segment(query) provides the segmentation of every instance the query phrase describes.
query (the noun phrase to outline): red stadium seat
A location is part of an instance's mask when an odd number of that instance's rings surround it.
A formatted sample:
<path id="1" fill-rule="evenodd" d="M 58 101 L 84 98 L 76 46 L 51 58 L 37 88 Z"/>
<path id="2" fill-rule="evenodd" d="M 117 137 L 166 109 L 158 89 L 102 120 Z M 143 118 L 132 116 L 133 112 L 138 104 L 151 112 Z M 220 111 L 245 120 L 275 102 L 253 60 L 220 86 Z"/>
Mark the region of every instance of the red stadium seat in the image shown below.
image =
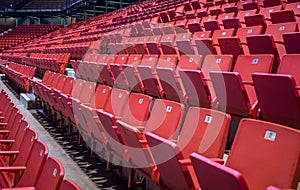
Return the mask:
<path id="1" fill-rule="evenodd" d="M 252 119 L 244 119 L 240 122 L 236 136 L 225 166 L 219 164 L 211 161 L 195 153 L 190 156 L 201 187 L 205 189 L 212 189 L 225 188 L 237 190 L 258 189 L 265 189 L 272 186 L 282 189 L 296 189 L 297 187 L 299 175 L 299 146 L 300 135 L 299 131 L 280 125 Z M 211 175 L 207 175 L 207 173 L 202 171 L 208 171 Z M 285 167 L 279 167 L 284 163 Z M 275 171 L 277 175 L 273 175 Z M 288 151 L 286 147 L 289 147 Z"/>

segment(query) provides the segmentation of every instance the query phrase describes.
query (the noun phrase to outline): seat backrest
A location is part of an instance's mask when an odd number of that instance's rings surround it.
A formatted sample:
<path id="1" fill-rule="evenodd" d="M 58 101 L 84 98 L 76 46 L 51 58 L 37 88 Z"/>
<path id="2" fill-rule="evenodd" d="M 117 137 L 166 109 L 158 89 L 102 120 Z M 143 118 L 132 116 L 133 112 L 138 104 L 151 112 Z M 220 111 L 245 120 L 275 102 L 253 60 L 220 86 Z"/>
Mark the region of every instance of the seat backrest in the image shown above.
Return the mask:
<path id="1" fill-rule="evenodd" d="M 62 93 L 67 95 L 71 95 L 73 87 L 74 78 L 70 77 L 67 77 L 64 85 L 62 89 Z"/>
<path id="2" fill-rule="evenodd" d="M 38 134 L 34 130 L 27 128 L 25 128 L 25 134 L 19 149 L 20 151 L 20 152 L 15 160 L 13 164 L 15 166 L 25 166 L 31 153 L 32 148 L 34 144 L 37 140 L 38 138 Z M 15 148 L 14 150 L 16 150 Z"/>
<path id="3" fill-rule="evenodd" d="M 197 153 L 192 153 L 190 157 L 192 164 L 198 180 L 199 184 L 201 184 L 201 189 L 219 189 L 242 190 L 249 190 L 249 189 L 245 180 L 242 175 L 238 172 L 230 168 L 215 162 L 206 157 L 201 155 Z M 208 172 L 211 175 L 207 175 Z"/>
<path id="4" fill-rule="evenodd" d="M 15 138 L 15 142 L 12 144 L 11 149 L 12 150 L 20 150 L 20 147 L 23 142 L 23 138 L 26 136 L 24 136 L 27 128 L 29 128 L 30 125 L 26 120 L 22 119 L 19 124 L 19 125 Z M 13 126 L 16 127 L 18 126 Z"/>
<path id="5" fill-rule="evenodd" d="M 287 74 L 292 75 L 295 80 L 297 86 L 300 86 L 300 73 L 298 72 L 300 68 L 300 63 L 299 65 L 298 61 L 300 58 L 300 54 L 288 54 L 283 56 L 281 62 L 277 71 L 278 74 Z"/>
<path id="6" fill-rule="evenodd" d="M 254 73 L 252 76 L 258 100 L 261 113 L 263 120 L 269 121 L 286 125 L 291 127 L 300 129 L 300 107 L 299 94 L 295 87 L 295 81 L 291 75 L 277 74 Z"/>
<path id="7" fill-rule="evenodd" d="M 61 75 L 59 79 L 57 86 L 56 84 L 56 89 L 60 91 L 62 91 L 64 86 L 65 86 L 65 81 L 66 83 L 67 76 L 63 75 Z"/>
<path id="8" fill-rule="evenodd" d="M 157 67 L 168 68 L 175 68 L 177 64 L 178 59 L 177 55 L 161 55 L 158 60 L 157 65 Z"/>
<path id="9" fill-rule="evenodd" d="M 145 55 L 142 60 L 140 65 L 149 66 L 151 66 L 151 68 L 155 68 L 156 65 L 158 60 L 158 55 Z"/>
<path id="10" fill-rule="evenodd" d="M 73 181 L 69 179 L 64 179 L 63 182 L 62 182 L 60 187 L 59 190 L 81 190 L 81 188 Z"/>
<path id="11" fill-rule="evenodd" d="M 85 92 L 83 90 L 84 85 L 85 87 L 84 83 L 85 85 L 86 81 L 79 79 L 75 79 L 77 80 L 74 80 L 72 89 L 72 93 L 71 93 L 73 98 L 78 99 L 80 98 L 82 92 L 84 94 Z"/>
<path id="12" fill-rule="evenodd" d="M 298 45 L 300 41 L 300 32 L 288 32 L 290 33 L 285 33 L 283 34 L 283 38 L 285 46 L 286 52 L 288 54 L 300 54 L 300 51 Z"/>
<path id="13" fill-rule="evenodd" d="M 279 188 L 296 189 L 298 183 L 300 167 L 299 153 L 300 151 L 300 131 L 295 129 L 280 125 L 263 121 L 250 119 L 243 119 L 240 123 L 233 143 L 228 158 L 226 165 L 240 172 L 246 180 L 249 187 L 249 189 L 264 189 L 271 185 Z"/>
<path id="14" fill-rule="evenodd" d="M 258 35 L 263 33 L 263 26 L 259 25 L 261 26 L 256 26 L 242 27 L 237 30 L 236 36 L 239 37 L 241 43 L 247 43 L 246 38 L 246 36 L 254 35 Z"/>
<path id="15" fill-rule="evenodd" d="M 63 166 L 56 158 L 52 157 L 48 157 L 48 159 L 46 160 L 39 177 L 37 182 L 35 186 L 37 188 L 35 189 L 54 190 L 59 189 L 60 186 L 62 182 L 64 175 L 64 168 Z"/>
<path id="16" fill-rule="evenodd" d="M 114 88 L 111 91 L 111 93 L 105 105 L 104 110 L 104 111 L 114 115 L 116 117 L 117 117 L 121 116 L 124 106 L 128 100 L 129 96 L 129 92 L 125 90 Z"/>
<path id="17" fill-rule="evenodd" d="M 196 152 L 201 154 L 209 158 L 222 158 L 225 148 L 230 122 L 230 115 L 225 113 L 214 110 L 204 108 L 194 107 L 190 107 L 187 112 L 177 143 L 177 145 L 181 151 L 184 158 L 188 158 L 192 152 Z"/>
<path id="18" fill-rule="evenodd" d="M 209 72 L 212 71 L 230 71 L 232 67 L 233 56 L 231 55 L 207 55 L 205 58 L 201 67 L 201 70 L 206 78 L 209 78 Z"/>
<path id="19" fill-rule="evenodd" d="M 95 95 L 91 97 L 90 106 L 91 107 L 97 109 L 103 109 L 106 103 L 109 98 L 111 91 L 112 88 L 109 86 L 99 84 L 96 88 L 96 90 L 94 94 Z"/>
<path id="20" fill-rule="evenodd" d="M 266 30 L 265 34 L 271 34 L 273 37 L 275 42 L 280 41 L 278 42 L 283 42 L 283 37 L 282 37 L 284 33 L 291 32 L 297 32 L 299 31 L 298 26 L 299 25 L 295 22 L 290 22 L 292 23 L 281 23 L 268 25 Z"/>
<path id="21" fill-rule="evenodd" d="M 162 99 L 156 99 L 154 102 L 149 119 L 146 124 L 144 132 L 151 132 L 162 137 L 167 139 L 171 138 L 176 138 L 178 134 L 178 130 L 181 123 L 181 121 L 183 114 L 184 109 L 184 105 L 180 103 L 168 100 Z"/>
<path id="22" fill-rule="evenodd" d="M 151 105 L 152 103 L 152 97 L 144 94 L 138 93 L 131 93 L 129 99 L 125 105 L 124 108 L 121 120 L 126 123 L 133 126 L 143 126 L 149 117 Z"/>
<path id="23" fill-rule="evenodd" d="M 90 104 L 90 103 L 92 99 L 95 95 L 96 83 L 92 82 L 88 82 L 84 83 L 84 85 L 82 89 L 82 93 L 80 95 L 79 99 L 81 104 Z"/>
<path id="24" fill-rule="evenodd" d="M 271 72 L 274 58 L 274 56 L 270 54 L 268 55 L 262 55 L 258 54 L 256 55 L 240 55 L 237 60 L 234 69 L 234 71 L 239 73 L 242 78 L 243 81 L 252 81 L 252 73 L 256 72 L 260 72 L 269 73 Z"/>
<path id="25" fill-rule="evenodd" d="M 186 69 L 199 70 L 203 59 L 203 56 L 201 55 L 181 55 L 180 59 L 177 66 L 177 70 L 180 69 Z"/>
<path id="26" fill-rule="evenodd" d="M 36 141 L 34 144 L 26 165 L 26 168 L 22 176 L 16 186 L 19 187 L 31 187 L 35 186 L 36 182 L 40 175 L 41 170 L 42 171 L 46 158 L 47 160 L 48 151 L 48 147 L 44 143 L 40 141 Z M 46 182 L 50 182 L 51 181 L 47 181 L 45 178 Z"/>

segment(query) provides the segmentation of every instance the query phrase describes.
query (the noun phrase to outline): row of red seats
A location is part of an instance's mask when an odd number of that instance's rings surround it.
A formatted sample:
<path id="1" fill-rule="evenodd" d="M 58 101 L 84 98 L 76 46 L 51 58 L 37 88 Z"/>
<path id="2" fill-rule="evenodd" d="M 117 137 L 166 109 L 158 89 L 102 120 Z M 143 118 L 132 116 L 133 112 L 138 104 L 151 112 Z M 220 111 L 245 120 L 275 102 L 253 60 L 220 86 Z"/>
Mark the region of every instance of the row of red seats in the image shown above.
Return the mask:
<path id="1" fill-rule="evenodd" d="M 150 96 L 140 93 L 136 93 L 100 84 L 96 86 L 95 82 L 88 82 L 78 79 L 74 79 L 54 73 L 48 72 L 41 83 L 36 83 L 36 93 L 41 99 L 46 107 L 57 111 L 64 118 L 76 126 L 88 146 L 94 151 L 104 149 L 110 153 L 109 160 L 113 164 L 118 164 L 120 159 L 131 167 L 129 182 L 129 187 L 134 187 L 137 183 L 134 178 L 135 172 L 151 180 L 158 185 L 164 188 L 175 189 L 189 189 L 200 188 L 195 174 L 203 172 L 207 174 L 206 170 L 199 170 L 197 165 L 193 168 L 189 159 L 190 154 L 194 152 L 218 162 L 223 163 L 222 159 L 230 123 L 230 115 L 210 109 L 197 107 L 186 107 L 180 103 L 164 99 L 154 99 Z M 300 131 L 279 125 L 251 119 L 243 119 L 240 124 L 239 129 L 230 154 L 231 164 L 227 163 L 232 169 L 236 165 L 237 170 L 244 174 L 250 188 L 254 187 L 265 188 L 271 185 L 280 188 L 293 188 L 297 186 L 299 158 L 294 156 L 299 154 L 300 148 L 298 144 Z M 283 171 L 279 172 L 281 167 L 276 167 L 284 157 L 291 164 Z M 292 151 L 287 151 L 288 155 L 282 155 L 286 143 L 291 145 Z M 261 166 L 271 161 L 273 166 L 268 167 L 262 172 L 255 172 L 261 170 Z M 251 149 L 247 157 L 242 159 L 239 155 L 247 153 Z M 276 139 L 283 134 L 290 136 L 283 139 Z M 274 169 L 283 175 L 274 176 Z M 270 156 L 269 159 L 264 159 L 266 154 Z M 261 174 L 261 178 L 254 177 Z M 203 184 L 199 180 L 201 189 Z M 267 154 L 272 150 L 272 155 Z M 292 175 L 286 175 L 288 171 Z M 252 138 L 257 139 L 252 142 Z M 253 147 L 253 143 L 258 146 Z M 247 173 L 248 169 L 252 171 Z"/>
<path id="2" fill-rule="evenodd" d="M 289 54 L 284 56 L 279 65 L 276 76 L 279 74 L 290 75 L 292 81 L 289 90 L 286 88 L 286 98 L 283 98 L 283 94 L 279 93 L 282 89 L 278 87 L 278 93 L 272 94 L 273 98 L 267 96 L 271 86 L 263 90 L 266 83 L 253 81 L 252 74 L 256 72 L 265 73 L 271 73 L 275 63 L 274 56 L 270 54 L 262 55 L 257 54 L 253 55 L 240 55 L 234 64 L 232 55 L 207 55 L 207 57 L 182 55 L 178 61 L 177 56 L 167 55 L 162 55 L 159 57 L 156 55 L 120 55 L 116 56 L 110 55 L 92 55 L 86 56 L 83 62 L 72 62 L 75 70 L 76 77 L 85 80 L 129 90 L 148 94 L 152 96 L 158 97 L 185 103 L 192 106 L 198 106 L 210 108 L 217 108 L 237 116 L 243 117 L 262 118 L 269 121 L 276 122 L 296 128 L 299 128 L 300 105 L 297 99 L 297 94 L 292 95 L 299 84 L 299 77 L 297 60 L 299 59 L 299 54 Z M 294 101 L 294 107 L 292 110 L 288 101 Z M 261 74 L 254 74 L 254 79 Z M 280 98 L 280 104 L 275 104 Z M 274 86 L 274 93 L 276 90 L 276 83 Z M 257 112 L 259 107 L 262 112 Z M 295 79 L 296 84 L 292 83 Z"/>
<path id="3" fill-rule="evenodd" d="M 23 43 L 40 36 L 47 33 L 51 32 L 58 29 L 62 27 L 62 25 L 46 25 L 40 24 L 42 25 L 23 25 L 16 27 L 7 33 L 0 37 L 0 39 L 6 39 L 3 41 L 0 40 L 0 46 L 2 46 L 5 48 L 3 49 L 8 49 L 19 44 Z M 2 52 L 3 50 L 2 48 L 0 51 Z"/>
<path id="4" fill-rule="evenodd" d="M 80 187 L 72 181 L 68 179 L 64 179 L 64 168 L 60 162 L 53 157 L 48 157 L 48 146 L 39 140 L 37 132 L 30 128 L 28 123 L 15 105 L 8 96 L 4 90 L 1 90 L 0 95 L 0 104 L 6 106 L 0 106 L 1 126 L 1 144 L 5 145 L 7 146 L 2 146 L 0 156 L 1 164 L 0 168 L 1 172 L 1 189 L 7 189 L 7 190 L 16 188 L 21 189 L 32 189 L 65 190 L 80 190 Z"/>
<path id="5" fill-rule="evenodd" d="M 1 56 L 2 58 L 6 58 L 7 56 L 7 60 L 10 61 L 22 64 L 24 64 L 24 57 L 28 56 L 27 55 L 27 53 L 14 53 L 11 55 L 5 55 L 5 57 Z"/>
<path id="6" fill-rule="evenodd" d="M 199 55 L 212 54 L 232 54 L 235 60 L 239 54 L 274 54 L 277 63 L 282 56 L 286 54 L 294 54 L 300 52 L 299 48 L 295 45 L 299 39 L 298 24 L 294 22 L 289 23 L 283 23 L 268 25 L 264 33 L 263 26 L 253 26 L 236 29 L 232 28 L 221 30 L 214 30 L 214 32 L 208 31 L 194 33 L 194 35 L 188 33 L 172 34 L 164 34 L 159 32 L 154 36 L 134 37 L 128 38 L 124 37 L 118 40 L 122 42 L 117 42 L 118 36 L 114 35 L 116 42 L 110 42 L 106 44 L 99 44 L 100 48 L 106 48 L 113 54 L 173 54 L 180 55 L 184 54 L 188 55 L 201 54 Z M 263 46 L 256 46 L 257 43 L 266 44 Z M 166 28 L 161 28 L 170 31 L 172 27 Z M 104 37 L 103 41 L 113 41 L 109 39 L 106 40 Z"/>
<path id="7" fill-rule="evenodd" d="M 69 53 L 71 57 L 71 58 L 76 59 L 81 59 L 87 51 L 90 48 L 88 47 L 92 44 L 89 42 L 85 42 L 83 43 L 71 44 L 53 45 L 50 47 L 46 47 L 44 50 L 44 52 L 49 54 L 50 53 L 54 54 L 55 53 Z"/>
<path id="8" fill-rule="evenodd" d="M 27 65 L 29 65 L 33 66 L 37 68 L 39 72 L 43 73 L 47 70 L 48 70 L 64 74 L 66 68 L 69 62 L 70 57 L 70 53 L 52 54 L 33 53 L 29 56 L 31 57 L 23 57 L 24 61 Z"/>
<path id="9" fill-rule="evenodd" d="M 29 80 L 32 79 L 35 73 L 36 68 L 34 67 L 27 66 L 12 62 L 10 62 L 8 66 L 4 65 L 0 65 L 0 72 L 5 74 L 6 78 L 11 82 L 13 87 L 15 88 L 20 92 L 28 92 L 30 88 Z"/>

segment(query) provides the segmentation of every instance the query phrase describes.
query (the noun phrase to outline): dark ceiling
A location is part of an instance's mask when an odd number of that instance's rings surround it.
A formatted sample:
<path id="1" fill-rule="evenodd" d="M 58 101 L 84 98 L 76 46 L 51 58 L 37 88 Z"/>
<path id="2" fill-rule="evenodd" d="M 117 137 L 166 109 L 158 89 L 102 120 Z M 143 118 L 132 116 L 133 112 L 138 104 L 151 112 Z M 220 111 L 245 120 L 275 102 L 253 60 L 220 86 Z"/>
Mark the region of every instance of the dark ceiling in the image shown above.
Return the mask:
<path id="1" fill-rule="evenodd" d="M 5 0 L 1 0 L 0 7 L 0 17 L 15 17 L 19 18 L 27 16 L 45 17 L 52 16 L 66 16 L 64 15 L 75 17 L 80 19 L 80 20 L 84 17 L 90 17 L 102 14 L 113 11 L 120 8 L 128 6 L 134 3 L 140 2 L 140 0 L 51 0 Z"/>

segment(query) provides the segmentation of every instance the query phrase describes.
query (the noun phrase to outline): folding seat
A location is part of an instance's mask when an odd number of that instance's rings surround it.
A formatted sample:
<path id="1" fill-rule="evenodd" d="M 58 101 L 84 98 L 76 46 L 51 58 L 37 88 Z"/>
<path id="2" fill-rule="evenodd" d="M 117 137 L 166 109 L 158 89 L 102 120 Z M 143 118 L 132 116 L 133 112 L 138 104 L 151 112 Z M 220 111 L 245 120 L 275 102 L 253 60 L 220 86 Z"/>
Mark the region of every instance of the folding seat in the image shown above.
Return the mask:
<path id="1" fill-rule="evenodd" d="M 238 29 L 236 33 L 236 35 L 239 39 L 239 41 L 243 49 L 244 54 L 249 54 L 249 52 L 246 39 L 247 36 L 255 35 L 259 35 L 263 33 L 263 26 L 248 26 L 250 27 L 246 27 L 238 28 Z"/>
<path id="2" fill-rule="evenodd" d="M 71 97 L 71 101 L 72 105 L 71 104 L 71 109 L 66 109 L 71 111 L 68 112 L 68 115 L 73 114 L 74 114 L 74 118 L 75 122 L 73 121 L 77 126 L 79 130 L 80 133 L 82 133 L 90 135 L 90 130 L 88 124 L 87 126 L 88 121 L 85 120 L 83 113 L 81 109 L 81 105 L 88 105 L 92 104 L 91 101 L 94 101 L 95 92 L 96 88 L 96 84 L 92 82 L 85 82 L 87 83 L 83 83 L 79 93 L 80 93 L 80 95 L 76 97 Z"/>
<path id="3" fill-rule="evenodd" d="M 199 182 L 202 189 L 217 189 L 221 188 L 237 190 L 260 189 L 296 189 L 298 184 L 299 172 L 299 151 L 300 135 L 299 131 L 288 127 L 263 121 L 250 119 L 243 119 L 239 125 L 237 133 L 227 160 L 225 166 L 212 161 L 194 152 L 190 157 Z M 285 167 L 281 167 L 283 162 Z M 212 175 L 207 175 L 208 172 Z"/>
<path id="4" fill-rule="evenodd" d="M 96 110 L 98 116 L 100 121 L 100 125 L 102 128 L 103 132 L 105 136 L 104 146 L 111 152 L 113 152 L 115 156 L 116 155 L 122 159 L 125 153 L 122 144 L 122 140 L 116 132 L 115 125 L 116 119 L 120 118 L 124 108 L 129 98 L 129 92 L 125 90 L 114 88 L 113 88 L 110 95 L 108 100 L 106 102 L 105 106 L 103 110 L 100 109 Z"/>
<path id="5" fill-rule="evenodd" d="M 7 172 L 11 173 L 12 172 L 16 174 L 16 178 L 18 178 L 15 184 L 9 184 L 16 188 L 26 189 L 28 189 L 24 187 L 29 187 L 34 186 L 41 173 L 41 172 L 44 168 L 44 164 L 47 158 L 48 152 L 48 148 L 43 142 L 35 140 L 27 162 L 26 165 L 13 166 L 7 167 L 0 167 L 0 171 L 3 172 Z M 48 178 L 50 179 L 45 179 L 46 181 L 51 182 L 53 182 L 49 180 L 52 178 Z M 12 188 L 8 188 L 6 189 L 10 189 Z M 12 186 L 7 186 L 10 187 Z M 5 189 L 7 188 L 2 188 Z"/>
<path id="6" fill-rule="evenodd" d="M 18 112 L 17 108 L 14 107 L 11 114 L 9 121 L 6 123 L 2 123 L 2 128 L 0 131 L 0 139 L 15 140 L 17 135 L 18 135 L 18 131 L 21 125 L 20 124 L 21 122 L 24 118 L 24 116 Z M 6 147 L 9 148 L 10 148 L 12 144 L 11 144 Z"/>
<path id="7" fill-rule="evenodd" d="M 298 25 L 296 22 L 291 22 L 289 23 L 281 23 L 269 25 L 266 30 L 265 34 L 271 34 L 273 37 L 280 59 L 285 53 L 286 55 L 285 49 L 283 43 L 283 34 L 289 32 L 299 32 Z M 259 53 L 258 49 L 256 53 Z M 271 43 L 272 42 L 265 42 L 267 43 Z M 251 54 L 250 46 L 249 48 Z M 270 41 L 270 39 L 268 40 Z M 248 45 L 249 46 L 249 43 Z"/>
<path id="8" fill-rule="evenodd" d="M 144 94 L 145 93 L 149 95 L 157 97 L 161 97 L 162 95 L 162 90 L 160 86 L 159 82 L 155 76 L 152 75 L 156 72 L 155 71 L 158 60 L 158 55 L 154 56 L 150 55 L 147 55 L 143 57 L 143 58 L 140 65 L 138 65 L 137 69 L 140 77 L 140 81 L 142 82 L 144 90 Z"/>
<path id="9" fill-rule="evenodd" d="M 149 38 L 150 34 L 149 36 L 145 36 L 138 38 L 136 42 L 135 41 L 135 46 L 136 52 L 137 54 L 141 54 L 143 55 L 148 54 L 148 53 L 147 49 L 146 44 L 149 40 L 150 36 Z"/>
<path id="10" fill-rule="evenodd" d="M 235 17 L 235 13 L 231 12 L 232 13 L 225 13 L 218 15 L 218 23 L 222 26 L 224 26 L 223 21 L 225 19 L 231 19 L 235 18 L 234 15 Z"/>
<path id="11" fill-rule="evenodd" d="M 196 18 L 200 18 L 200 19 L 204 17 L 207 17 L 208 15 L 207 8 L 204 8 L 196 10 L 196 14 L 195 12 L 196 16 Z"/>
<path id="12" fill-rule="evenodd" d="M 178 34 L 183 33 L 187 33 L 186 27 L 187 23 L 187 20 L 177 20 L 174 25 L 175 33 Z"/>
<path id="13" fill-rule="evenodd" d="M 143 176 L 152 179 L 156 183 L 158 183 L 156 166 L 152 157 L 145 135 L 146 132 L 152 132 L 152 133 L 167 139 L 176 139 L 178 135 L 179 128 L 184 109 L 184 105 L 179 103 L 167 100 L 161 99 L 156 99 L 154 102 L 149 119 L 142 126 L 138 124 L 130 124 L 123 122 L 118 119 L 116 123 L 123 140 L 128 153 L 128 161 L 131 168 L 131 172 L 129 180 L 129 186 L 132 187 L 134 182 L 134 176 L 136 170 Z"/>
<path id="14" fill-rule="evenodd" d="M 175 41 L 176 35 L 174 34 L 165 34 L 164 36 L 163 34 L 160 40 L 160 44 L 162 52 L 162 54 L 177 54 L 177 52 L 175 46 Z"/>
<path id="15" fill-rule="evenodd" d="M 122 65 L 122 67 L 127 83 L 128 87 L 127 85 L 129 91 L 139 92 L 143 92 L 143 88 L 137 72 L 137 66 L 141 63 L 142 57 L 142 55 L 130 55 L 128 59 L 128 64 L 124 65 Z"/>
<path id="16" fill-rule="evenodd" d="M 191 106 L 199 106 L 208 108 L 212 107 L 215 100 L 215 93 L 209 75 L 209 71 L 230 71 L 232 63 L 232 55 L 207 55 L 204 60 L 202 65 L 201 70 L 192 70 L 180 69 L 179 72 L 186 94 L 187 98 L 187 103 Z"/>
<path id="17" fill-rule="evenodd" d="M 299 2 L 293 2 L 291 3 L 287 3 L 285 9 L 286 10 L 293 10 L 294 13 L 296 17 L 297 22 L 299 23 L 300 18 L 299 20 L 300 12 L 300 7 Z"/>
<path id="18" fill-rule="evenodd" d="M 178 51 L 180 55 L 194 55 L 195 53 L 194 47 L 192 47 L 191 41 L 192 39 L 192 35 L 187 33 L 182 33 L 184 34 L 177 34 L 176 39 L 176 43 Z"/>
<path id="19" fill-rule="evenodd" d="M 108 101 L 111 94 L 111 92 L 112 88 L 108 86 L 104 85 L 98 85 L 96 89 L 95 94 L 92 98 L 90 102 L 90 104 L 81 104 L 80 107 L 84 120 L 89 122 L 86 123 L 86 129 L 81 131 L 83 137 L 87 137 L 84 139 L 88 145 L 88 140 L 90 140 L 90 144 L 89 144 L 92 151 L 94 150 L 95 144 L 95 143 L 103 145 L 105 141 L 105 136 L 98 117 L 96 113 L 97 108 L 98 109 L 105 109 L 106 102 Z"/>
<path id="20" fill-rule="evenodd" d="M 129 55 L 118 55 L 114 64 L 110 64 L 111 73 L 112 73 L 115 80 L 115 86 L 119 88 L 126 89 L 127 89 L 127 84 L 123 71 L 122 65 L 123 65 L 127 64 L 128 56 Z"/>
<path id="21" fill-rule="evenodd" d="M 241 45 L 240 41 L 238 37 L 234 36 L 235 37 L 219 37 L 218 40 L 220 46 L 220 50 L 222 55 L 232 55 L 233 57 L 233 62 L 235 63 L 239 55 L 243 55 L 244 54 L 243 47 Z"/>
<path id="22" fill-rule="evenodd" d="M 200 70 L 201 65 L 203 58 L 203 56 L 201 55 L 181 55 L 179 60 L 177 66 L 176 70 L 178 71 L 180 69 L 199 70 Z"/>
<path id="23" fill-rule="evenodd" d="M 293 10 L 279 10 L 275 12 L 273 12 L 270 14 L 272 23 L 274 24 L 281 23 L 292 22 L 296 22 L 296 18 L 294 14 Z"/>
<path id="24" fill-rule="evenodd" d="M 300 49 L 298 45 L 300 41 L 300 32 L 288 32 L 283 34 L 283 38 L 285 49 L 287 54 L 298 54 L 300 53 Z"/>
<path id="25" fill-rule="evenodd" d="M 216 16 L 209 16 L 207 17 L 203 17 L 201 21 L 202 24 L 206 31 L 210 31 L 214 32 L 216 30 L 220 30 L 221 28 Z"/>
<path id="26" fill-rule="evenodd" d="M 299 95 L 297 90 L 295 81 L 291 75 L 279 74 L 267 74 L 253 73 L 253 79 L 254 85 L 259 103 L 260 111 L 262 119 L 268 121 L 286 125 L 294 128 L 299 129 L 300 127 L 299 122 L 300 108 Z M 272 94 L 272 96 L 269 95 Z"/>
<path id="27" fill-rule="evenodd" d="M 156 36 L 151 36 L 149 39 L 149 40 L 146 44 L 147 49 L 149 54 L 159 55 L 161 54 L 161 50 L 158 45 L 159 45 L 161 37 L 161 35 L 154 35 Z"/>
<path id="28" fill-rule="evenodd" d="M 86 85 L 84 85 L 86 82 L 80 79 L 75 79 L 77 80 L 72 81 L 72 90 L 70 95 L 66 94 L 61 94 L 61 102 L 60 106 L 61 110 L 63 109 L 64 111 L 63 116 L 65 113 L 65 119 L 71 124 L 76 125 L 76 123 L 73 110 L 73 100 L 76 99 L 80 99 L 81 93 L 83 97 L 84 96 L 83 87 Z"/>
<path id="29" fill-rule="evenodd" d="M 221 54 L 221 50 L 220 52 L 221 44 L 219 42 L 219 38 L 230 37 L 234 36 L 235 34 L 235 29 L 233 28 L 227 28 L 229 29 L 215 30 L 212 37 L 212 44 L 215 48 L 217 53 L 220 54 Z M 220 45 L 220 48 L 219 47 Z"/>
<path id="30" fill-rule="evenodd" d="M 216 95 L 219 109 L 228 113 L 230 113 L 239 117 L 249 117 L 256 118 L 257 114 L 257 99 L 253 85 L 251 75 L 255 72 L 261 72 L 270 73 L 272 69 L 274 58 L 274 56 L 270 54 L 262 55 L 257 54 L 255 55 L 240 55 L 237 60 L 234 68 L 233 72 L 229 72 L 211 71 L 210 75 Z"/>
<path id="31" fill-rule="evenodd" d="M 191 153 L 196 152 L 212 159 L 222 159 L 225 147 L 227 134 L 228 134 L 230 122 L 230 115 L 218 111 L 196 107 L 190 107 L 187 112 L 179 137 L 175 142 L 161 137 L 148 131 L 145 135 L 158 170 L 163 183 L 168 189 L 198 189 L 199 185 L 197 181 L 195 173 L 193 170 L 189 157 Z M 164 156 L 160 155 L 163 151 Z"/>
<path id="32" fill-rule="evenodd" d="M 37 133 L 33 130 L 29 129 L 29 125 L 24 125 L 25 127 L 20 129 L 25 131 L 24 132 L 24 137 L 21 141 L 20 146 L 17 150 L 15 147 L 8 151 L 1 151 L 1 159 L 0 157 L 1 163 L 0 169 L 1 172 L 1 183 L 2 187 L 11 187 L 14 185 L 14 181 L 17 181 L 19 176 L 17 175 L 12 175 L 4 170 L 5 171 L 1 170 L 2 169 L 6 168 L 4 167 L 19 166 L 25 166 L 28 160 L 32 150 L 32 148 L 38 137 Z M 27 122 L 23 120 L 24 124 L 28 124 Z M 3 141 L 2 139 L 3 143 L 5 143 L 4 139 Z M 4 184 L 6 185 L 2 184 L 2 183 L 6 183 Z"/>
<path id="33" fill-rule="evenodd" d="M 175 28 L 173 23 L 165 23 L 163 24 L 161 29 L 162 29 L 163 34 L 175 34 Z"/>
<path id="34" fill-rule="evenodd" d="M 115 81 L 115 80 L 112 73 L 111 74 L 110 65 L 111 64 L 115 63 L 116 57 L 115 55 L 108 55 L 106 61 L 106 63 L 98 63 L 99 65 L 99 67 L 101 71 L 101 75 L 104 81 L 104 83 L 110 86 L 113 86 Z"/>
<path id="35" fill-rule="evenodd" d="M 269 22 L 266 23 L 271 24 L 271 16 L 270 14 L 274 12 L 280 11 L 282 9 L 282 5 L 276 5 L 278 6 L 264 7 L 260 7 L 259 13 L 264 16 L 264 19 Z"/>
<path id="36" fill-rule="evenodd" d="M 188 28 L 191 33 L 193 33 L 197 32 L 202 31 L 202 26 L 201 28 L 200 21 L 202 21 L 198 18 L 193 18 L 195 19 L 189 19 L 187 23 Z"/>
<path id="37" fill-rule="evenodd" d="M 77 184 L 73 181 L 69 179 L 64 179 L 63 182 L 62 182 L 60 187 L 59 190 L 81 190 L 81 188 L 77 185 L 79 184 Z"/>
<path id="38" fill-rule="evenodd" d="M 254 10 L 249 10 L 239 11 L 237 14 L 238 19 L 239 17 L 240 23 L 245 24 L 245 19 L 243 19 L 247 16 L 253 15 L 257 13 L 257 10 L 253 9 Z"/>

